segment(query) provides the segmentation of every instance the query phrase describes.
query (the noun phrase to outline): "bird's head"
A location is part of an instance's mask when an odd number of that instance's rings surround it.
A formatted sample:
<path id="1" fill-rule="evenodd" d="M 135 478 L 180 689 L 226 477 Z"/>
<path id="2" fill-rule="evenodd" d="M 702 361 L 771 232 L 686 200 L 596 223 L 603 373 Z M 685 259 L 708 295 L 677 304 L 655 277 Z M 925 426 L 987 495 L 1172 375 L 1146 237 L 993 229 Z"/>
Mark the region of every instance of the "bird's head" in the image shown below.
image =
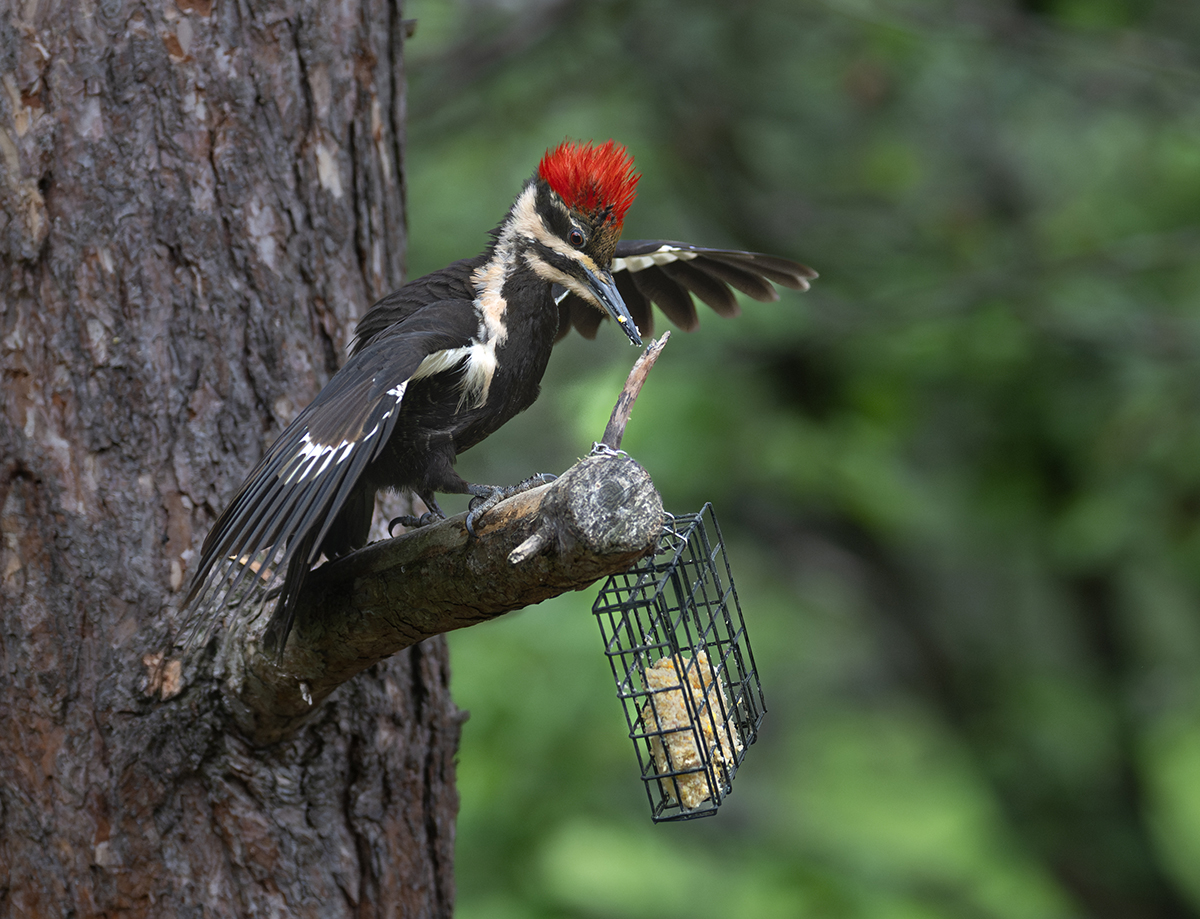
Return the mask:
<path id="1" fill-rule="evenodd" d="M 633 171 L 633 160 L 624 147 L 611 141 L 599 145 L 566 141 L 544 154 L 532 183 L 537 221 L 532 237 L 535 244 L 527 256 L 538 275 L 566 288 L 614 318 L 634 344 L 641 345 L 640 334 L 609 272 L 626 213 L 633 201 L 639 175 Z"/>

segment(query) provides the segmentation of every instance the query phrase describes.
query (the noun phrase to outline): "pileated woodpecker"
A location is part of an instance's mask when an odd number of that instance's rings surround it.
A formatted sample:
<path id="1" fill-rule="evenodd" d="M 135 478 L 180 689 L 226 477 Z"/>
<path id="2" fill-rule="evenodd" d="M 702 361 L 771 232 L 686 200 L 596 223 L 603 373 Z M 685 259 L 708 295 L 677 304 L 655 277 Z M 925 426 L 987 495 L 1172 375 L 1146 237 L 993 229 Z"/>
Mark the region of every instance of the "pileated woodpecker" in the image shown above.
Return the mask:
<path id="1" fill-rule="evenodd" d="M 281 593 L 265 636 L 281 656 L 307 575 L 321 554 L 334 558 L 366 544 L 378 490 L 391 487 L 417 494 L 431 512 L 417 524 L 442 517 L 436 492 L 473 495 L 467 528 L 508 489 L 466 483 L 453 469 L 457 454 L 477 444 L 535 401 L 553 344 L 573 326 L 590 339 L 606 314 L 615 319 L 635 346 L 651 328 L 650 302 L 657 303 L 676 324 L 689 331 L 698 322 L 689 291 L 725 316 L 738 312 L 731 286 L 761 301 L 779 299 L 771 281 L 804 291 L 816 272 L 795 262 L 754 253 L 703 248 L 669 241 L 618 241 L 639 177 L 625 148 L 610 141 L 601 145 L 565 143 L 546 153 L 482 253 L 408 283 L 372 306 L 358 325 L 349 360 L 282 433 L 218 519 L 206 540 L 185 604 L 193 616 L 186 645 L 208 638 L 214 617 L 201 613 L 225 602 L 248 574 L 262 565 L 284 570 Z"/>

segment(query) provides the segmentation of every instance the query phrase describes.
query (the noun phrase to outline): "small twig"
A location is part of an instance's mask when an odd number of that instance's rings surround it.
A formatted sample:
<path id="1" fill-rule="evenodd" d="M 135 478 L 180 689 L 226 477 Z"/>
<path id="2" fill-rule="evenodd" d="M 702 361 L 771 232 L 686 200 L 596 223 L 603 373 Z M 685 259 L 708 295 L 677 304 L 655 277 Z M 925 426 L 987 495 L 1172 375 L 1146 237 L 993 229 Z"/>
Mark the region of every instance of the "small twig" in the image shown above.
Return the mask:
<path id="1" fill-rule="evenodd" d="M 542 550 L 549 542 L 553 535 L 553 529 L 543 521 L 537 530 L 508 555 L 508 561 L 510 565 L 519 565 Z"/>
<path id="2" fill-rule="evenodd" d="M 666 331 L 658 340 L 652 340 L 633 366 L 612 413 L 601 442 L 612 450 L 618 450 L 635 401 L 645 381 L 647 375 L 670 337 L 670 332 Z"/>

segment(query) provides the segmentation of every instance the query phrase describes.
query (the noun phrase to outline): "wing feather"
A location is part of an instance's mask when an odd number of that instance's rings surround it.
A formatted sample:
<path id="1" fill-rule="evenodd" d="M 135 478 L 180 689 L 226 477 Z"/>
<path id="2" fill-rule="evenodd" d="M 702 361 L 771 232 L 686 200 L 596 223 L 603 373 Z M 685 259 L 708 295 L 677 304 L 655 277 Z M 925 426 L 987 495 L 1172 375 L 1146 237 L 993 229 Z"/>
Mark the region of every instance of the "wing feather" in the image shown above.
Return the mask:
<path id="1" fill-rule="evenodd" d="M 693 294 L 720 315 L 724 317 L 734 317 L 740 314 L 740 308 L 736 298 L 727 285 L 728 281 L 704 265 L 682 260 L 662 265 L 659 270 Z M 756 279 L 773 293 L 774 289 L 769 283 Z M 738 289 L 747 292 L 744 288 L 739 286 Z"/>
<path id="2" fill-rule="evenodd" d="M 271 620 L 283 623 L 282 641 L 290 629 L 300 585 L 310 566 L 320 557 L 322 542 L 369 464 L 378 456 L 394 432 L 410 382 L 425 359 L 442 352 L 455 352 L 467 345 L 478 328 L 478 318 L 470 301 L 446 301 L 413 310 L 389 327 L 372 333 L 318 395 L 284 430 L 233 498 L 208 535 L 184 605 L 190 612 L 184 635 L 185 647 L 191 648 L 206 641 L 219 620 L 219 609 L 234 597 L 251 576 L 261 572 L 268 588 L 284 580 L 283 598 Z M 265 592 L 257 602 L 262 606 L 270 595 Z"/>
<path id="3" fill-rule="evenodd" d="M 572 295 L 573 302 L 568 306 L 568 314 L 570 318 L 570 323 L 585 338 L 591 340 L 595 338 L 601 322 L 604 318 L 604 314 L 581 299 Z"/>
<path id="4" fill-rule="evenodd" d="M 612 267 L 614 279 L 643 337 L 653 334 L 652 303 L 658 306 L 674 325 L 691 332 L 699 325 L 693 295 L 722 316 L 736 316 L 740 311 L 734 290 L 763 302 L 779 300 L 774 284 L 805 291 L 817 273 L 807 266 L 784 258 L 746 251 L 709 248 L 662 240 L 630 240 L 618 242 Z M 565 336 L 573 325 L 585 338 L 594 338 L 600 323 L 606 317 L 572 293 L 559 292 L 560 324 L 557 340 Z"/>
<path id="5" fill-rule="evenodd" d="M 647 301 L 655 303 L 669 316 L 687 316 L 690 310 L 694 315 L 694 304 L 686 289 L 670 279 L 656 264 L 630 274 L 633 283 Z M 652 335 L 652 329 L 648 327 L 643 334 Z"/>

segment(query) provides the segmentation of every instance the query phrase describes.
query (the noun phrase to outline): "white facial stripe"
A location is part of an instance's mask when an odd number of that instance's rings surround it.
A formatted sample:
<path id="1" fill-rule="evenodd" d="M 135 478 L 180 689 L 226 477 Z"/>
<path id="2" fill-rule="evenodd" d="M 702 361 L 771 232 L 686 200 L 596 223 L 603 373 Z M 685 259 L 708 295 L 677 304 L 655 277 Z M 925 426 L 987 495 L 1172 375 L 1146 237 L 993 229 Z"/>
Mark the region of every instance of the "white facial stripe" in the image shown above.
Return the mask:
<path id="1" fill-rule="evenodd" d="M 504 323 L 505 303 L 502 291 L 506 276 L 506 266 L 511 265 L 515 240 L 518 236 L 531 236 L 534 227 L 543 224 L 535 209 L 536 187 L 531 184 L 522 191 L 514 205 L 513 219 L 497 242 L 492 258 L 473 273 L 472 282 L 479 293 L 474 303 L 480 317 L 481 327 L 478 340 L 485 343 L 491 341 L 502 345 L 507 337 L 507 328 Z"/>
<path id="2" fill-rule="evenodd" d="M 473 279 L 476 284 L 476 289 L 481 291 L 474 304 L 480 315 L 482 328 L 479 338 L 503 343 L 507 337 L 507 329 L 503 320 L 506 304 L 501 293 L 506 276 L 504 262 L 497 250 L 497 256 L 477 270 Z"/>
<path id="3" fill-rule="evenodd" d="M 536 190 L 531 184 L 519 197 L 514 208 L 511 230 L 514 234 L 535 242 L 571 260 L 579 263 L 592 272 L 599 273 L 599 267 L 591 257 L 570 245 L 550 230 L 535 208 Z M 565 213 L 567 209 L 556 199 L 553 204 Z M 556 281 L 558 276 L 554 277 L 539 271 L 540 276 Z"/>
<path id="4" fill-rule="evenodd" d="M 500 243 L 511 241 L 509 235 L 523 237 L 527 239 L 537 239 L 541 236 L 548 233 L 543 219 L 536 210 L 536 188 L 535 184 L 529 184 L 518 197 L 513 209 L 513 219 Z"/>
<path id="5" fill-rule="evenodd" d="M 571 261 L 577 262 L 593 273 L 599 273 L 600 269 L 596 262 L 586 253 L 571 246 L 557 235 L 551 232 L 539 218 L 538 230 L 533 237 L 538 243 Z"/>
<path id="6" fill-rule="evenodd" d="M 529 251 L 525 254 L 527 262 L 540 277 L 564 287 L 587 302 L 606 312 L 606 308 L 600 302 L 590 288 L 574 277 L 566 274 L 544 260 L 535 251 Z"/>
<path id="7" fill-rule="evenodd" d="M 463 382 L 463 397 L 480 406 L 486 401 L 497 363 L 496 348 L 505 343 L 508 333 L 505 318 L 507 304 L 503 295 L 503 287 L 513 262 L 518 240 L 535 241 L 583 263 L 593 271 L 598 271 L 594 261 L 575 250 L 551 233 L 536 208 L 537 187 L 531 183 L 521 192 L 513 206 L 512 217 L 496 244 L 492 258 L 473 272 L 472 281 L 477 293 L 474 305 L 480 320 L 479 332 L 473 344 L 433 355 L 423 361 L 413 379 L 417 379 L 451 369 L 466 361 Z M 579 283 L 539 260 L 530 262 L 541 277 L 559 282 L 583 296 L 589 296 Z"/>
<path id="8" fill-rule="evenodd" d="M 614 259 L 611 271 L 615 273 L 622 270 L 633 272 L 641 271 L 654 265 L 662 265 L 677 261 L 688 261 L 697 257 L 699 253 L 664 245 L 649 254 Z"/>
<path id="9" fill-rule="evenodd" d="M 413 380 L 456 367 L 464 361 L 463 400 L 474 399 L 476 406 L 486 401 L 497 364 L 496 349 L 505 343 L 508 333 L 503 287 L 514 261 L 520 242 L 527 262 L 539 277 L 562 286 L 599 308 L 603 307 L 585 284 L 556 268 L 528 248 L 528 243 L 536 243 L 596 274 L 602 273 L 594 259 L 573 247 L 553 233 L 537 210 L 537 185 L 531 182 L 522 191 L 513 205 L 511 215 L 495 245 L 492 257 L 473 272 L 471 280 L 477 293 L 474 306 L 479 317 L 479 332 L 471 345 L 430 356 L 421 364 Z M 569 212 L 559 200 L 552 204 L 569 216 Z"/>

